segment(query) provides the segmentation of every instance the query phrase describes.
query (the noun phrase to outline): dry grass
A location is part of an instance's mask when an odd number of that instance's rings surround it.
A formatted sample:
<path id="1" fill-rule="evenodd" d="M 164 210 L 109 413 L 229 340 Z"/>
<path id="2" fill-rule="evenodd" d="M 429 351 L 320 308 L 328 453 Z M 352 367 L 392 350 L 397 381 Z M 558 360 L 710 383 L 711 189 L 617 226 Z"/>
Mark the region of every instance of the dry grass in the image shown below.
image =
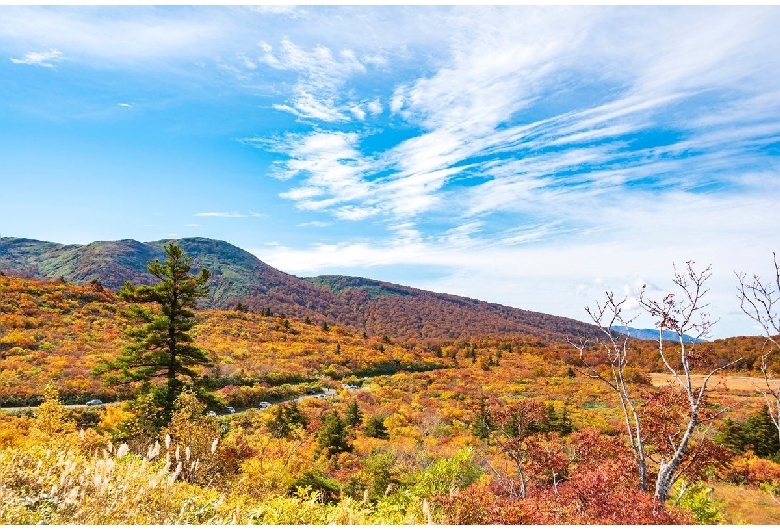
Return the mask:
<path id="1" fill-rule="evenodd" d="M 725 505 L 722 511 L 726 524 L 776 525 L 780 519 L 780 504 L 774 502 L 768 493 L 759 489 L 722 483 L 712 484 L 713 490 L 713 498 Z"/>
<path id="2" fill-rule="evenodd" d="M 715 374 L 710 380 L 707 386 L 717 392 L 750 392 L 759 395 L 759 390 L 767 387 L 763 377 L 754 377 L 735 375 L 727 375 Z M 650 373 L 652 385 L 660 387 L 673 383 L 675 379 L 668 373 Z M 701 384 L 706 376 L 695 373 L 692 377 L 694 384 Z M 780 385 L 780 380 L 769 380 L 775 386 Z"/>

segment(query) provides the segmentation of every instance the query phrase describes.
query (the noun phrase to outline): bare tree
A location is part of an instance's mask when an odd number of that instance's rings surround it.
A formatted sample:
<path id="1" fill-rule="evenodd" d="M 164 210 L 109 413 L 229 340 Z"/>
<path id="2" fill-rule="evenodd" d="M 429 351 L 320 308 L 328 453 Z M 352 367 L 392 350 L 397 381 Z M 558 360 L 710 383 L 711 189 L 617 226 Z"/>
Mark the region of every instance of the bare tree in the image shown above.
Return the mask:
<path id="1" fill-rule="evenodd" d="M 695 430 L 703 421 L 700 411 L 706 395 L 707 386 L 712 376 L 719 371 L 739 361 L 739 359 L 713 369 L 706 374 L 700 386 L 695 385 L 692 370 L 696 357 L 696 346 L 699 341 L 707 337 L 711 328 L 714 324 L 706 310 L 707 304 L 702 301 L 709 290 L 706 285 L 712 274 L 710 265 L 698 273 L 694 268 L 694 262 L 688 260 L 685 272 L 679 272 L 675 266 L 673 282 L 680 291 L 681 296 L 670 293 L 660 302 L 646 298 L 644 291 L 640 296 L 640 305 L 653 316 L 659 319 L 656 324 L 659 329 L 659 353 L 664 364 L 680 386 L 689 403 L 688 420 L 682 435 L 678 438 L 675 451 L 669 460 L 661 459 L 656 482 L 655 496 L 661 503 L 665 501 L 672 486 L 680 477 L 680 467 Z M 679 357 L 678 363 L 673 364 L 664 348 L 663 330 L 669 330 L 677 334 L 678 346 L 676 353 Z M 686 342 L 686 334 L 694 339 L 690 342 Z"/>
<path id="2" fill-rule="evenodd" d="M 617 394 L 622 408 L 627 434 L 639 475 L 639 486 L 642 491 L 647 491 L 647 460 L 639 415 L 625 378 L 625 369 L 628 364 L 628 351 L 629 335 L 616 332 L 616 324 L 627 330 L 636 317 L 626 319 L 622 310 L 628 298 L 624 297 L 617 302 L 613 292 L 607 291 L 606 300 L 603 304 L 596 302 L 595 310 L 587 306 L 585 310 L 605 337 L 599 344 L 604 352 L 610 370 L 606 377 L 586 357 L 587 343 L 571 344 L 579 351 L 579 358 L 585 368 L 583 373 L 589 377 L 601 380 Z"/>
<path id="3" fill-rule="evenodd" d="M 702 408 L 707 392 L 707 385 L 714 374 L 737 361 L 716 368 L 705 374 L 699 386 L 694 381 L 693 367 L 699 356 L 696 346 L 699 341 L 707 336 L 713 324 L 706 310 L 707 305 L 703 300 L 708 291 L 706 284 L 711 276 L 711 266 L 698 273 L 694 268 L 694 262 L 688 261 L 684 272 L 674 269 L 673 282 L 679 292 L 668 294 L 660 301 L 648 298 L 644 286 L 639 298 L 640 307 L 657 319 L 656 325 L 659 331 L 658 350 L 662 362 L 679 386 L 685 398 L 683 421 L 676 433 L 667 440 L 671 452 L 661 456 L 658 466 L 654 495 L 658 501 L 665 502 L 673 485 L 680 479 L 686 467 L 682 465 L 686 456 L 690 459 L 695 454 L 689 454 L 692 439 L 698 429 L 706 420 L 702 415 Z M 589 315 L 606 336 L 606 341 L 600 343 L 606 353 L 611 375 L 605 377 L 594 364 L 585 361 L 585 343 L 577 346 L 588 375 L 604 382 L 617 393 L 623 410 L 627 433 L 638 470 L 640 489 L 647 491 L 648 462 L 652 460 L 646 449 L 647 437 L 642 428 L 642 419 L 637 409 L 637 402 L 630 394 L 625 377 L 625 369 L 628 363 L 628 335 L 622 336 L 615 331 L 615 324 L 627 327 L 636 317 L 628 319 L 623 316 L 623 307 L 628 298 L 617 301 L 612 292 L 607 292 L 605 304 L 597 304 L 596 309 L 585 308 Z M 666 348 L 663 331 L 672 331 L 677 336 L 677 347 L 670 353 Z"/>
<path id="4" fill-rule="evenodd" d="M 780 268 L 775 252 L 773 258 L 775 270 L 774 281 L 763 282 L 757 274 L 752 277 L 752 281 L 748 282 L 746 273 L 736 273 L 739 283 L 737 290 L 742 311 L 761 326 L 767 341 L 761 357 L 761 369 L 764 376 L 765 389 L 760 389 L 766 401 L 771 419 L 778 431 L 778 436 L 780 440 L 780 382 L 774 381 L 768 362 L 769 356 L 780 349 L 780 314 L 777 309 L 780 304 Z"/>

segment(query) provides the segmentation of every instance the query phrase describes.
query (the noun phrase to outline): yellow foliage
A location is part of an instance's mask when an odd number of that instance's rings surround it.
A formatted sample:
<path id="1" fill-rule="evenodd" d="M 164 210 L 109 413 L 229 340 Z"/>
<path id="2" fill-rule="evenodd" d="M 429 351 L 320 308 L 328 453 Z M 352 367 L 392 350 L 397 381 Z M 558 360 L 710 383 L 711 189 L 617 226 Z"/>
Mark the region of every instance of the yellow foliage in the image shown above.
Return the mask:
<path id="1" fill-rule="evenodd" d="M 114 405 L 106 405 L 100 413 L 101 421 L 98 426 L 101 430 L 111 430 L 116 429 L 119 424 L 133 417 L 133 413 L 124 409 L 123 407 Z"/>
<path id="2" fill-rule="evenodd" d="M 45 438 L 52 438 L 61 437 L 63 434 L 75 432 L 75 424 L 66 419 L 67 413 L 65 407 L 59 400 L 59 394 L 56 388 L 52 385 L 48 385 L 44 392 L 44 401 L 37 408 L 32 431 L 33 436 L 41 436 Z"/>
<path id="3" fill-rule="evenodd" d="M 257 451 L 257 455 L 246 460 L 241 465 L 241 474 L 237 481 L 237 492 L 254 496 L 264 496 L 270 494 L 285 494 L 300 475 L 309 468 L 314 460 L 316 445 L 312 436 L 306 436 L 302 431 L 298 431 L 298 435 L 288 438 L 275 438 L 269 434 L 259 433 L 251 437 L 248 441 Z"/>
<path id="4" fill-rule="evenodd" d="M 20 446 L 26 443 L 28 434 L 32 421 L 27 418 L 17 418 L 0 414 L 0 449 L 11 447 Z"/>

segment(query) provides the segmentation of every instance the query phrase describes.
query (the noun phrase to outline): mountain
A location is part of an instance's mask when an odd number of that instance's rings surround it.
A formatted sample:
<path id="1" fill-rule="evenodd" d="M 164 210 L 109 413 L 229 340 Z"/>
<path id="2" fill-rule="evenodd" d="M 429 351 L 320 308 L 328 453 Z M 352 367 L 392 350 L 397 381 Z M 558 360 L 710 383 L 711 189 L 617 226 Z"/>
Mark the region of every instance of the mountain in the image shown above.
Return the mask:
<path id="1" fill-rule="evenodd" d="M 305 279 L 315 285 L 331 292 L 357 315 L 367 332 L 380 334 L 379 329 L 391 336 L 412 336 L 418 338 L 436 337 L 449 338 L 503 334 L 524 334 L 553 339 L 563 339 L 574 336 L 594 336 L 595 328 L 579 321 L 448 294 L 442 294 L 375 280 L 346 276 L 320 276 Z"/>
<path id="2" fill-rule="evenodd" d="M 205 308 L 233 308 L 239 303 L 253 310 L 271 309 L 275 313 L 339 325 L 361 333 L 411 339 L 452 339 L 517 334 L 531 335 L 548 340 L 564 340 L 569 337 L 592 337 L 596 335 L 596 327 L 575 320 L 452 295 L 432 292 L 375 280 L 346 276 L 324 276 L 300 278 L 275 269 L 248 252 L 226 242 L 203 238 L 186 238 L 175 241 L 192 260 L 193 269 L 207 268 L 212 272 L 209 296 L 200 304 Z M 86 245 L 66 245 L 29 239 L 0 237 L 0 270 L 9 275 L 40 279 L 61 279 L 81 285 L 97 280 L 104 286 L 116 292 L 125 281 L 150 284 L 155 280 L 146 270 L 147 261 L 165 259 L 164 246 L 173 239 L 143 243 L 132 240 L 94 242 Z"/>
<path id="3" fill-rule="evenodd" d="M 640 329 L 631 327 L 619 326 L 615 326 L 612 328 L 619 332 L 641 340 L 658 340 L 659 334 L 659 330 L 655 329 Z M 680 337 L 678 333 L 668 330 L 664 330 L 662 333 L 663 340 L 668 341 L 678 341 Z M 695 338 L 685 334 L 683 334 L 683 340 L 687 343 L 696 343 L 705 342 L 704 340 Z"/>

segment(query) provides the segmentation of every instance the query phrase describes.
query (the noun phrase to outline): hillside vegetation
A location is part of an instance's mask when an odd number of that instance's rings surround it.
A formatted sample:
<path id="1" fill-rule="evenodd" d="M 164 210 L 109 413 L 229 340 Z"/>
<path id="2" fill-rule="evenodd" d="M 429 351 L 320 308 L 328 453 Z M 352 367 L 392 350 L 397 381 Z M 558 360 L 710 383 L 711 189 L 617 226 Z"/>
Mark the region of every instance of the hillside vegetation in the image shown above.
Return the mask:
<path id="1" fill-rule="evenodd" d="M 660 524 L 735 522 L 747 521 L 749 509 L 733 514 L 728 509 L 740 498 L 771 507 L 780 479 L 780 452 L 755 388 L 715 385 L 705 408 L 711 417 L 685 465 L 685 491 L 677 489 L 664 507 L 638 489 L 631 454 L 623 439 L 624 425 L 620 404 L 613 393 L 580 371 L 572 345 L 527 335 L 508 334 L 433 341 L 354 333 L 341 326 L 262 311 L 198 310 L 193 343 L 207 351 L 213 365 L 203 368 L 201 384 L 215 395 L 218 416 L 207 416 L 208 407 L 186 391 L 179 399 L 171 423 L 157 433 L 138 428 L 151 411 L 115 404 L 64 409 L 60 402 L 79 403 L 98 396 L 105 401 L 130 398 L 136 387 L 108 386 L 91 372 L 101 359 L 113 357 L 126 343 L 125 303 L 98 283 L 86 285 L 0 276 L 0 398 L 4 406 L 44 402 L 37 409 L 0 416 L 0 521 L 7 524 L 194 524 L 259 523 L 290 524 L 613 524 L 628 521 Z M 626 380 L 647 417 L 659 419 L 644 426 L 654 458 L 665 456 L 664 442 L 681 402 L 666 379 L 649 373 L 658 369 L 654 342 L 635 341 Z M 753 336 L 710 342 L 700 362 L 703 367 L 736 354 L 745 358 L 737 373 L 754 376 L 763 341 Z M 595 344 L 587 348 L 588 356 L 600 354 Z M 264 400 L 274 405 L 257 409 Z"/>
<path id="2" fill-rule="evenodd" d="M 475 330 L 471 340 L 415 340 L 354 333 L 333 324 L 325 331 L 321 322 L 299 320 L 278 314 L 265 317 L 262 311 L 200 310 L 194 334 L 197 345 L 209 351 L 213 365 L 207 373 L 214 387 L 262 384 L 314 382 L 324 378 L 334 380 L 383 374 L 495 362 L 499 358 L 523 354 L 550 361 L 576 364 L 576 351 L 568 343 L 543 340 L 530 334 L 482 335 Z M 53 380 L 65 402 L 78 402 L 90 396 L 113 400 L 127 395 L 132 388 L 105 388 L 91 373 L 100 359 L 115 356 L 128 341 L 123 332 L 128 323 L 120 314 L 128 306 L 113 293 L 97 284 L 82 286 L 59 281 L 43 281 L 0 275 L 0 404 L 7 406 L 34 402 L 42 396 L 44 387 Z M 764 340 L 759 337 L 735 337 L 704 344 L 707 354 L 698 367 L 703 371 L 728 359 L 743 358 L 736 367 L 749 374 L 758 375 L 759 359 Z M 648 373 L 664 371 L 656 354 L 656 341 L 635 341 L 632 356 L 638 368 Z M 588 352 L 596 357 L 601 353 L 595 342 Z"/>
<path id="3" fill-rule="evenodd" d="M 90 396 L 111 400 L 123 398 L 132 393 L 133 387 L 105 387 L 91 372 L 101 359 L 114 357 L 128 342 L 123 332 L 128 323 L 121 313 L 128 308 L 115 294 L 97 285 L 80 286 L 62 282 L 47 282 L 0 275 L 0 403 L 6 406 L 28 404 L 39 400 L 45 386 L 53 380 L 65 402 L 80 402 Z M 452 365 L 453 361 L 419 345 L 399 345 L 386 338 L 355 335 L 337 326 L 328 326 L 328 332 L 319 324 L 296 321 L 279 315 L 267 316 L 252 312 L 205 310 L 198 314 L 198 323 L 194 331 L 197 344 L 209 351 L 213 365 L 207 372 L 213 388 L 309 382 L 317 382 L 322 378 L 337 378 L 392 373 L 402 370 L 424 370 Z"/>
<path id="4" fill-rule="evenodd" d="M 185 238 L 176 242 L 191 257 L 194 269 L 207 268 L 211 273 L 209 294 L 202 302 L 202 307 L 226 309 L 241 305 L 257 311 L 269 309 L 274 313 L 321 323 L 337 324 L 354 332 L 414 339 L 451 339 L 504 334 L 530 334 L 544 339 L 565 341 L 568 337 L 595 337 L 595 327 L 575 320 L 456 296 L 431 292 L 369 279 L 340 276 L 324 276 L 303 279 L 282 272 L 264 263 L 251 254 L 226 242 L 200 238 Z M 67 245 L 17 238 L 0 238 L 0 270 L 7 274 L 49 280 L 61 279 L 84 286 L 95 281 L 115 292 L 126 280 L 136 284 L 150 284 L 153 279 L 146 270 L 148 260 L 165 259 L 164 246 L 168 240 L 145 243 L 129 240 L 92 243 L 88 245 Z"/>

